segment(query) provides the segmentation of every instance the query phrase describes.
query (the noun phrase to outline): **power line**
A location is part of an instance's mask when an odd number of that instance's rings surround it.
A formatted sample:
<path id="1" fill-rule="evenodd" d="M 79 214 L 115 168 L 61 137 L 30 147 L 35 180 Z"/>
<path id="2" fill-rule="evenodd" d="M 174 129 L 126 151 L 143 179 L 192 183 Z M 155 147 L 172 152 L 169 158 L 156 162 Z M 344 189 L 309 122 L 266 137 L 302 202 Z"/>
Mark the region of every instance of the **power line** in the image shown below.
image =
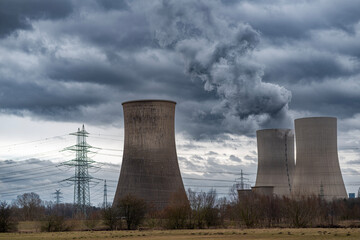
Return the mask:
<path id="1" fill-rule="evenodd" d="M 38 178 L 39 177 L 44 177 L 58 175 L 63 175 L 63 173 L 55 173 L 59 171 L 57 170 L 53 171 L 47 171 L 45 175 L 39 175 L 39 173 L 34 173 L 26 175 L 26 177 L 22 178 L 6 177 L 8 178 L 1 178 L 0 181 L 4 183 L 22 181 L 31 179 L 32 180 L 37 180 Z M 34 179 L 33 175 L 37 177 L 37 179 Z"/>
<path id="2" fill-rule="evenodd" d="M 43 185 L 35 186 L 27 186 L 22 188 L 18 188 L 15 190 L 2 193 L 0 193 L 0 194 L 2 197 L 6 196 L 10 196 L 16 194 L 24 192 L 24 189 L 27 192 L 32 191 L 45 190 L 49 189 L 53 189 L 55 185 L 59 185 L 59 182 L 57 181 L 52 181 L 54 182 L 47 183 L 45 188 Z"/>
<path id="3" fill-rule="evenodd" d="M 0 148 L 4 148 L 9 147 L 23 145 L 37 142 L 46 141 L 54 138 L 58 138 L 63 137 L 68 135 L 58 135 L 60 136 L 55 136 L 41 139 L 35 140 L 24 142 L 12 144 L 0 146 Z"/>

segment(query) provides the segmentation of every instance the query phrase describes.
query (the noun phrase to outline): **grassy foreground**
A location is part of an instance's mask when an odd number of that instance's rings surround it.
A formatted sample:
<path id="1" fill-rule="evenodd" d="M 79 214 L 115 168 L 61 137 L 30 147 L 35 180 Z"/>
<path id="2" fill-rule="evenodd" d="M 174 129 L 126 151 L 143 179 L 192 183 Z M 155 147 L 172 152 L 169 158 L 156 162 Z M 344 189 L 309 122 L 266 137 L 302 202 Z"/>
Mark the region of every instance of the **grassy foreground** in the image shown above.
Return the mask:
<path id="1" fill-rule="evenodd" d="M 245 229 L 241 230 L 237 229 L 185 230 L 170 230 L 160 231 L 156 230 L 138 231 L 98 231 L 76 232 L 46 233 L 4 233 L 0 234 L 0 239 L 15 239 L 38 240 L 53 239 L 57 240 L 74 239 L 94 239 L 98 240 L 109 239 L 130 239 L 134 240 L 139 239 L 172 239 L 176 240 L 185 239 L 189 240 L 196 239 L 256 239 L 260 240 L 265 239 L 324 239 L 328 240 L 335 239 L 360 239 L 360 229 L 352 229 L 348 228 L 334 229 L 308 228 L 310 229 Z"/>

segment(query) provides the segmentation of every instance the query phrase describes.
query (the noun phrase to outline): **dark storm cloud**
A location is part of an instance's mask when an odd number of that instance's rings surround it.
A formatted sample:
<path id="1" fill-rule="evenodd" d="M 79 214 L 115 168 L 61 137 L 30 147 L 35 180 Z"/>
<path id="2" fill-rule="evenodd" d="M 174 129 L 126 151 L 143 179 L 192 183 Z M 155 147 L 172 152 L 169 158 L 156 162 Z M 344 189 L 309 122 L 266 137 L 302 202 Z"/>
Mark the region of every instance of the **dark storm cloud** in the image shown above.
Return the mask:
<path id="1" fill-rule="evenodd" d="M 265 66 L 264 73 L 264 81 L 282 85 L 292 92 L 292 100 L 289 105 L 294 117 L 317 116 L 334 116 L 340 119 L 339 124 L 339 129 L 347 131 L 355 126 L 350 124 L 351 120 L 356 120 L 356 115 L 359 111 L 359 96 L 357 92 L 360 87 L 360 44 L 359 40 L 360 34 L 360 6 L 358 1 L 348 1 L 340 3 L 336 1 L 299 1 L 295 3 L 279 1 L 242 1 L 233 4 L 232 7 L 238 10 L 237 18 L 232 11 L 226 11 L 231 15 L 239 20 L 248 22 L 260 32 L 262 40 L 255 54 L 257 61 Z"/>
<path id="2" fill-rule="evenodd" d="M 106 97 L 103 95 L 97 95 L 99 88 L 87 88 L 87 94 L 75 94 L 76 87 L 72 86 L 71 87 L 61 84 L 53 84 L 56 86 L 44 86 L 31 82 L 19 83 L 15 81 L 10 81 L 8 82 L 3 82 L 0 91 L 0 101 L 2 104 L 2 108 L 7 109 L 17 109 L 19 110 L 26 109 L 30 111 L 35 111 L 39 108 L 49 110 L 53 107 L 61 109 L 72 108 L 76 108 L 79 106 L 84 106 L 104 102 Z M 86 88 L 86 86 L 81 86 L 81 88 Z M 18 96 L 15 98 L 12 96 Z"/>
<path id="3" fill-rule="evenodd" d="M 344 58 L 341 58 L 335 54 L 316 52 L 310 52 L 298 49 L 298 51 L 291 50 L 287 53 L 283 52 L 284 55 L 276 56 L 272 55 L 266 56 L 259 56 L 266 62 L 267 70 L 264 76 L 264 79 L 270 82 L 274 81 L 289 85 L 298 83 L 305 84 L 315 81 L 325 81 L 330 78 L 349 77 L 359 72 L 359 69 L 354 68 L 353 66 L 356 62 L 348 61 Z"/>
<path id="4" fill-rule="evenodd" d="M 2 113 L 28 114 L 34 117 L 63 121 L 90 119 L 95 124 L 111 124 L 121 116 L 121 102 L 125 100 L 151 98 L 171 99 L 177 101 L 177 131 L 185 132 L 189 137 L 218 139 L 219 134 L 228 133 L 254 135 L 256 129 L 268 127 L 292 127 L 292 117 L 304 115 L 334 115 L 344 120 L 354 118 L 357 112 L 359 99 L 356 92 L 359 87 L 360 65 L 359 59 L 360 53 L 360 15 L 357 1 L 347 1 L 343 3 L 319 1 L 299 1 L 295 3 L 280 1 L 115 1 L 108 0 L 74 1 L 33 1 L 0 1 L 0 24 L 0 82 L 3 86 L 0 96 Z"/>
<path id="5" fill-rule="evenodd" d="M 72 4 L 70 0 L 54 0 L 50 1 L 38 0 L 0 0 L 0 38 L 10 34 L 14 31 L 18 29 L 31 29 L 31 21 L 41 19 L 59 19 L 63 18 L 67 16 L 73 11 Z"/>
<path id="6" fill-rule="evenodd" d="M 124 10 L 129 8 L 129 7 L 126 0 L 97 0 L 98 4 L 105 8 L 107 10 Z"/>
<path id="7" fill-rule="evenodd" d="M 360 107 L 360 97 L 359 93 L 360 85 L 359 79 L 360 75 L 356 75 L 355 77 L 350 78 L 324 79 L 324 81 L 314 81 L 309 84 L 303 84 L 295 85 L 294 92 L 295 96 L 292 105 L 296 109 L 313 112 L 325 115 L 335 116 L 342 118 L 352 117 L 357 112 Z"/>
<path id="8" fill-rule="evenodd" d="M 59 34 L 70 37 L 76 36 L 84 41 L 97 46 L 102 49 L 104 53 L 108 54 L 109 58 L 113 57 L 114 61 L 119 57 L 116 53 L 118 51 L 133 51 L 144 50 L 141 48 L 154 45 L 154 40 L 151 32 L 148 26 L 148 22 L 144 15 L 138 12 L 129 11 L 113 12 L 105 12 L 95 9 L 93 14 L 82 17 L 72 16 L 77 19 L 69 18 L 63 21 L 59 24 L 56 22 L 43 22 L 40 26 L 51 33 L 55 34 Z"/>
<path id="9" fill-rule="evenodd" d="M 353 24 L 359 20 L 360 13 L 359 2 L 356 0 L 342 1 L 325 1 L 321 0 L 315 1 L 309 1 L 303 0 L 294 2 L 278 0 L 268 1 L 247 1 L 232 1 L 231 7 L 236 11 L 227 11 L 231 16 L 239 20 L 251 23 L 252 26 L 268 37 L 270 41 L 287 41 L 290 39 L 299 39 L 308 38 L 311 32 L 323 29 L 330 29 L 337 28 L 353 33 Z"/>

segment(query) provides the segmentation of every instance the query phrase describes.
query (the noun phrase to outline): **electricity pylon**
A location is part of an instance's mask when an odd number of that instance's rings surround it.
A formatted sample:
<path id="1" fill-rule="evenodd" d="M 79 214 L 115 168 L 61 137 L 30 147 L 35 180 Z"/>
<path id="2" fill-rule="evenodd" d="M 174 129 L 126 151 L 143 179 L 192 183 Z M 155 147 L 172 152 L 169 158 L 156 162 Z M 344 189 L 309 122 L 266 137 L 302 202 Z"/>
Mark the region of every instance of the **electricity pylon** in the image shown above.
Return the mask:
<path id="1" fill-rule="evenodd" d="M 245 183 L 245 180 L 248 180 L 248 178 L 246 178 L 243 176 L 247 174 L 244 174 L 242 169 L 241 168 L 240 177 L 241 178 L 236 178 L 235 181 L 236 181 L 235 188 L 238 190 L 244 190 L 248 188 L 248 184 Z M 240 183 L 239 181 L 240 179 Z"/>
<path id="2" fill-rule="evenodd" d="M 107 208 L 107 187 L 106 180 L 104 180 L 104 189 L 103 204 L 103 208 Z"/>
<path id="3" fill-rule="evenodd" d="M 60 195 L 62 195 L 61 190 L 59 189 L 57 190 L 53 193 L 55 196 L 56 197 L 54 197 L 56 201 L 56 205 L 60 205 L 59 204 L 61 200 L 61 198 L 64 198 Z"/>
<path id="4" fill-rule="evenodd" d="M 75 159 L 63 163 L 60 165 L 65 165 L 75 167 L 75 175 L 71 177 L 62 181 L 68 181 L 74 183 L 74 198 L 75 212 L 83 214 L 86 218 L 86 210 L 90 205 L 90 182 L 92 177 L 89 173 L 89 168 L 93 166 L 94 161 L 87 156 L 87 154 L 93 146 L 87 144 L 86 139 L 88 137 L 89 133 L 85 131 L 84 124 L 80 131 L 80 127 L 77 132 L 69 134 L 77 137 L 77 141 L 76 145 L 71 146 L 64 149 L 64 150 L 75 151 L 76 155 Z"/>

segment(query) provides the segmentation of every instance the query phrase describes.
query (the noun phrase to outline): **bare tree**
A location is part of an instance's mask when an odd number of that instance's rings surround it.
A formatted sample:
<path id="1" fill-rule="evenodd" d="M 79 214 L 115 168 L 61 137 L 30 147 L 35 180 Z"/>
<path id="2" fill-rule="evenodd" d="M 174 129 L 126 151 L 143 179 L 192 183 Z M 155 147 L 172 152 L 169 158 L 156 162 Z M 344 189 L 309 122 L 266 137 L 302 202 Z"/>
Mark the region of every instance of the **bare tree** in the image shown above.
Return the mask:
<path id="1" fill-rule="evenodd" d="M 252 194 L 246 195 L 241 197 L 238 201 L 235 206 L 235 211 L 238 218 L 241 221 L 247 226 L 245 227 L 253 227 L 257 225 L 263 217 L 262 216 L 261 211 L 262 213 L 261 208 L 260 208 L 262 204 L 260 199 L 258 195 L 254 193 Z"/>
<path id="2" fill-rule="evenodd" d="M 42 201 L 39 196 L 39 195 L 33 192 L 29 193 L 25 193 L 17 196 L 17 199 L 15 203 L 22 209 L 24 220 L 29 220 L 31 221 L 39 218 L 39 215 L 41 215 L 41 205 Z"/>
<path id="3" fill-rule="evenodd" d="M 127 224 L 127 228 L 128 230 L 137 228 L 140 223 L 144 219 L 146 211 L 146 202 L 142 199 L 138 198 L 135 196 L 129 194 L 121 199 L 119 201 L 117 205 L 119 208 L 121 216 L 124 217 Z"/>
<path id="4" fill-rule="evenodd" d="M 287 216 L 291 223 L 293 227 L 306 227 L 310 225 L 311 225 L 315 218 L 319 215 L 319 211 L 318 198 L 315 196 L 310 196 L 308 197 L 302 197 L 299 199 L 285 199 L 285 204 L 286 208 Z"/>
<path id="5" fill-rule="evenodd" d="M 191 211 L 191 210 L 188 199 L 187 199 L 186 195 L 184 195 L 182 191 L 180 191 L 173 194 L 170 199 L 169 204 L 164 210 L 164 216 L 167 220 L 167 227 L 171 229 L 181 229 L 186 227 L 188 218 L 189 218 Z"/>
<path id="6" fill-rule="evenodd" d="M 217 224 L 219 215 L 216 206 L 216 191 L 212 189 L 207 192 L 202 192 L 198 193 L 194 192 L 190 189 L 188 189 L 188 196 L 190 204 L 192 211 L 190 222 L 194 227 L 201 228 L 213 226 Z"/>
<path id="7" fill-rule="evenodd" d="M 224 227 L 225 221 L 225 219 L 228 215 L 229 206 L 229 202 L 226 197 L 222 197 L 217 200 L 217 205 L 219 216 L 219 224 Z"/>
<path id="8" fill-rule="evenodd" d="M 116 230 L 118 226 L 121 221 L 119 212 L 118 208 L 114 207 L 107 207 L 103 209 L 102 216 L 104 225 L 108 227 L 111 230 Z"/>

